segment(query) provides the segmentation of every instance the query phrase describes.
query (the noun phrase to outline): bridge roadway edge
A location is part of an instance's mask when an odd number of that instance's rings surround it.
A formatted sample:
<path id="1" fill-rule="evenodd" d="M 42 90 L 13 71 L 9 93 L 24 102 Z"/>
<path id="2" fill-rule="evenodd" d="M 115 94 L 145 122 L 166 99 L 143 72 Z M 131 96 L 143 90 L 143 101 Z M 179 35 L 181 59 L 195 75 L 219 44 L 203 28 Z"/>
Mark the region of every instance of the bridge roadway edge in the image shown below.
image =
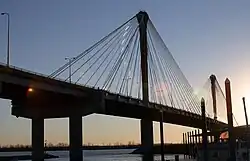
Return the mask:
<path id="1" fill-rule="evenodd" d="M 147 118 L 153 121 L 160 121 L 159 109 L 163 106 L 152 103 L 148 103 L 148 108 L 144 106 L 141 100 L 118 95 L 105 91 L 82 86 L 49 78 L 47 77 L 12 68 L 8 68 L 0 65 L 0 97 L 3 98 L 12 100 L 13 109 L 12 112 L 16 116 L 20 111 L 19 107 L 25 107 L 20 116 L 31 118 L 32 113 L 35 111 L 46 118 L 57 118 L 68 117 L 73 113 L 77 113 L 83 116 L 95 113 L 139 119 Z M 184 126 L 188 126 L 196 128 L 201 128 L 201 116 L 196 114 L 166 106 L 165 105 L 164 116 L 164 123 L 178 124 Z M 226 124 L 209 118 L 208 121 L 212 128 L 225 127 Z M 29 97 L 38 98 L 37 102 L 41 101 L 38 105 L 35 101 L 27 101 Z M 35 91 L 27 94 L 27 88 L 34 88 Z M 46 97 L 41 97 L 42 95 Z"/>

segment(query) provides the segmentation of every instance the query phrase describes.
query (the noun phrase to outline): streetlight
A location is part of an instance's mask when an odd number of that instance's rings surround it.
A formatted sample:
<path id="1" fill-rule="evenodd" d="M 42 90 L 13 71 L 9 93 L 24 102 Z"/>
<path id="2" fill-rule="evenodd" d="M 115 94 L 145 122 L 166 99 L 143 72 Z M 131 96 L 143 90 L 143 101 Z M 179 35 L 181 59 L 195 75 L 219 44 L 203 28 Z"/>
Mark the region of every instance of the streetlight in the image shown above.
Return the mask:
<path id="1" fill-rule="evenodd" d="M 75 61 L 76 57 L 72 57 L 70 58 L 66 57 L 65 60 L 68 61 L 69 61 L 69 81 L 71 84 L 71 65 L 73 64 L 71 64 L 74 59 Z"/>
<path id="2" fill-rule="evenodd" d="M 0 14 L 2 15 L 6 15 L 7 17 L 7 30 L 8 34 L 7 43 L 7 65 L 9 68 L 9 62 L 10 64 L 9 60 L 10 62 L 9 58 L 10 60 L 10 17 L 9 13 L 5 12 L 4 12 Z"/>
<path id="3" fill-rule="evenodd" d="M 161 95 L 162 93 L 160 92 L 163 92 L 163 90 L 162 89 L 156 90 L 157 96 L 158 99 L 158 93 L 160 93 L 159 95 L 160 99 L 159 100 L 160 105 L 162 102 L 161 103 L 162 96 Z"/>
<path id="4" fill-rule="evenodd" d="M 127 97 L 129 94 L 129 90 L 128 86 L 129 88 L 128 84 L 130 79 L 133 79 L 131 77 L 127 77 L 127 78 L 122 79 L 126 81 L 127 81 L 126 88 L 127 86 Z"/>
<path id="5" fill-rule="evenodd" d="M 33 88 L 28 88 L 28 92 L 33 92 L 34 91 Z"/>

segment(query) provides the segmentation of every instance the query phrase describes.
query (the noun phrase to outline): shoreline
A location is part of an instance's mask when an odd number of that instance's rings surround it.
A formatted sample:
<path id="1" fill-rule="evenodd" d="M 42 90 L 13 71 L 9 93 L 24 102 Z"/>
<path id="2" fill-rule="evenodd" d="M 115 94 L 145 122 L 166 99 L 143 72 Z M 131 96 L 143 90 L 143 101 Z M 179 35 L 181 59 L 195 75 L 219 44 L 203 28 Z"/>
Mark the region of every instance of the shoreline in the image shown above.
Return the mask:
<path id="1" fill-rule="evenodd" d="M 83 145 L 82 150 L 105 150 L 124 149 L 129 149 L 134 150 L 130 153 L 133 154 L 142 154 L 144 153 L 140 146 L 141 145 L 133 145 L 129 146 L 84 146 Z M 167 154 L 185 154 L 186 152 L 186 145 L 184 144 L 165 144 L 164 149 L 164 153 Z M 28 148 L 0 148 L 0 152 L 30 152 L 32 151 L 31 147 L 26 147 Z M 48 147 L 43 150 L 47 152 L 52 151 L 69 151 L 69 147 Z M 160 146 L 159 144 L 155 144 L 153 148 L 153 154 L 160 154 Z"/>
<path id="2" fill-rule="evenodd" d="M 0 156 L 0 160 L 3 161 L 19 160 L 30 160 L 32 159 L 32 155 L 13 155 L 9 156 Z M 44 159 L 46 159 L 59 158 L 59 156 L 54 155 L 46 153 L 44 155 Z"/>

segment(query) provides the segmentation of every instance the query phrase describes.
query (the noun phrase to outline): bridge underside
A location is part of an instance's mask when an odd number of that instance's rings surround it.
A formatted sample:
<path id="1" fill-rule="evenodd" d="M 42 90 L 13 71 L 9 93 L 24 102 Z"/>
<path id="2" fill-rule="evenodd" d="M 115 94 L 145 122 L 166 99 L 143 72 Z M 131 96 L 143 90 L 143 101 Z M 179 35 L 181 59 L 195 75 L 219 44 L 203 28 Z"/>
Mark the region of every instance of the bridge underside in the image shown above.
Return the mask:
<path id="1" fill-rule="evenodd" d="M 83 116 L 91 114 L 96 113 L 115 116 L 125 117 L 139 119 L 144 119 L 154 121 L 160 121 L 160 112 L 159 107 L 146 107 L 142 104 L 137 101 L 136 103 L 130 103 L 129 101 L 125 101 L 116 97 L 112 97 L 106 96 L 101 92 L 96 92 L 93 98 L 93 94 L 89 95 L 86 94 L 86 97 L 78 97 L 70 95 L 57 93 L 38 89 L 35 89 L 31 92 L 28 91 L 29 87 L 26 87 L 12 84 L 2 83 L 2 91 L 0 95 L 2 98 L 11 99 L 12 101 L 12 114 L 19 117 L 32 118 L 60 118 L 73 116 L 76 114 Z M 183 111 L 177 112 L 179 111 L 171 107 L 164 107 L 168 110 L 163 110 L 164 122 L 174 124 L 190 127 L 198 128 L 202 128 L 201 116 L 187 113 Z M 218 128 L 224 125 L 209 119 L 208 119 L 208 123 L 211 129 Z"/>
<path id="2" fill-rule="evenodd" d="M 159 110 L 154 108 L 146 108 L 143 106 L 133 105 L 129 105 L 125 103 L 111 100 L 106 100 L 105 103 L 105 112 L 102 114 L 116 116 L 132 118 L 139 119 L 146 119 L 148 120 L 160 122 L 161 117 L 161 114 Z M 202 128 L 202 122 L 200 117 L 190 117 L 190 115 L 186 115 L 182 113 L 178 113 L 167 111 L 163 111 L 163 121 L 166 123 L 174 124 L 179 125 L 190 127 L 198 128 Z M 216 128 L 216 129 L 221 127 L 221 125 L 207 122 L 211 125 L 208 127 L 212 129 Z M 169 107 L 167 108 L 171 108 L 173 107 Z"/>
<path id="3" fill-rule="evenodd" d="M 77 113 L 83 116 L 96 112 L 96 109 L 101 107 L 100 102 L 97 94 L 95 100 L 88 97 L 78 97 L 70 95 L 64 94 L 58 94 L 54 92 L 50 92 L 38 89 L 32 88 L 32 92 L 29 92 L 29 87 L 25 87 L 16 85 L 3 83 L 2 86 L 2 92 L 0 95 L 2 98 L 11 99 L 12 109 L 12 114 L 19 117 L 32 118 L 57 118 L 68 117 Z"/>

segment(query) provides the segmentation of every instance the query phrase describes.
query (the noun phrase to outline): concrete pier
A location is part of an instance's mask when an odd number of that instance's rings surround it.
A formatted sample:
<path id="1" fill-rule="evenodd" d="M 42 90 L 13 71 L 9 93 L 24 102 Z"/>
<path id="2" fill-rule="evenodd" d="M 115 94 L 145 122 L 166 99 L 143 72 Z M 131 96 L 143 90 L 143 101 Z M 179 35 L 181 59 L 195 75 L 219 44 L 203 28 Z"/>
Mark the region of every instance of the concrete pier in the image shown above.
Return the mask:
<path id="1" fill-rule="evenodd" d="M 33 118 L 32 121 L 32 161 L 43 161 L 44 159 L 44 119 L 42 118 Z"/>
<path id="2" fill-rule="evenodd" d="M 160 112 L 161 121 L 160 122 L 160 134 L 161 148 L 161 160 L 164 161 L 165 160 L 164 157 L 164 132 L 163 117 L 163 112 Z"/>
<path id="3" fill-rule="evenodd" d="M 145 152 L 151 152 L 153 149 L 153 122 L 148 120 L 142 119 L 141 122 L 141 141 L 142 147 Z"/>
<path id="4" fill-rule="evenodd" d="M 73 115 L 75 116 L 69 116 L 69 138 L 70 146 L 69 144 L 70 152 L 70 161 L 83 161 L 82 144 L 82 116 Z"/>

